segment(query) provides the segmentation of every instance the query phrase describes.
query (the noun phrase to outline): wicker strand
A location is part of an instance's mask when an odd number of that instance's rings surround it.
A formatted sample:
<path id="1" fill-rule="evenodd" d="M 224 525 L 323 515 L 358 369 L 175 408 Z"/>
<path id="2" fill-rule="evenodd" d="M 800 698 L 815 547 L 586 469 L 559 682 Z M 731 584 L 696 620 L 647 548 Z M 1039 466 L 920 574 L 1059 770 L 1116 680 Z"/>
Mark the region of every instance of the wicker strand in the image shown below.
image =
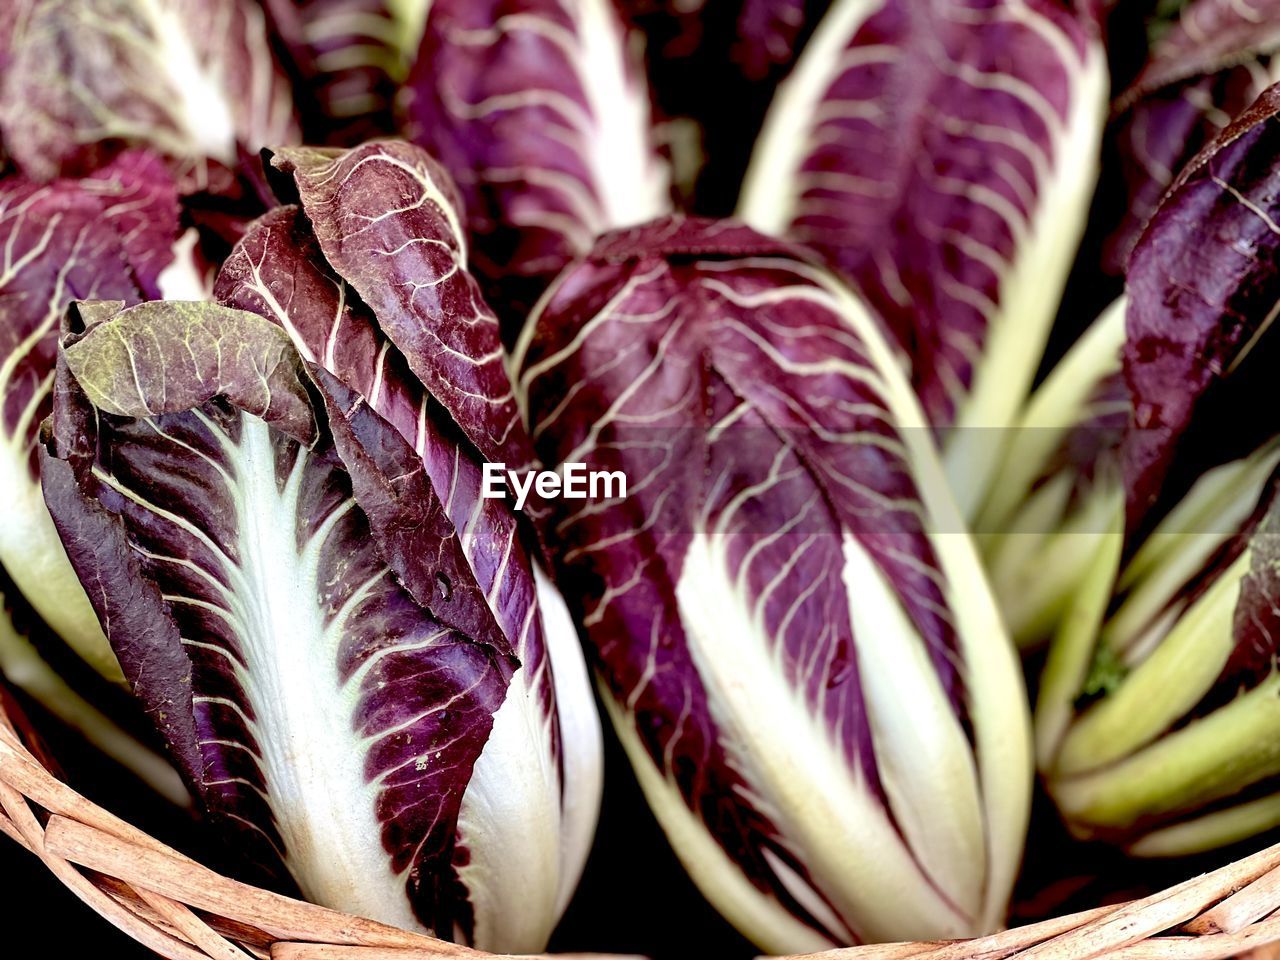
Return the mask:
<path id="1" fill-rule="evenodd" d="M 52 816 L 45 833 L 46 847 L 69 862 L 117 877 L 136 889 L 145 889 L 196 908 L 257 926 L 277 939 L 419 950 L 435 956 L 474 958 L 486 956 L 480 952 L 269 892 L 220 876 L 211 870 L 162 852 L 143 847 L 64 816 Z"/>
<path id="2" fill-rule="evenodd" d="M 112 835 L 158 851 L 165 851 L 190 863 L 194 862 L 161 844 L 149 835 L 92 803 L 49 774 L 23 746 L 17 734 L 0 711 L 0 780 L 9 784 L 40 807 L 51 813 L 72 817 Z"/>
<path id="3" fill-rule="evenodd" d="M 931 960 L 968 960 L 972 957 L 999 958 L 1013 955 L 1031 946 L 1080 928 L 1093 921 L 1115 913 L 1123 905 L 1117 904 L 1014 928 L 974 941 L 945 941 L 879 944 L 830 950 L 823 953 L 759 959 L 764 960 L 846 960 L 851 957 L 857 960 L 902 960 L 920 958 Z"/>
<path id="4" fill-rule="evenodd" d="M 114 899 L 130 910 L 169 933 L 182 939 L 182 934 L 155 911 L 140 893 L 116 878 L 91 872 L 92 882 Z M 273 938 L 264 932 L 247 925 L 230 921 L 224 918 L 206 914 L 201 916 L 202 921 L 224 938 L 235 943 L 252 956 L 260 958 L 268 957 Z"/>
<path id="5" fill-rule="evenodd" d="M 491 955 L 272 893 L 223 877 L 88 801 L 53 776 L 26 747 L 0 701 L 0 832 L 42 860 L 51 872 L 79 898 L 128 935 L 160 955 L 177 960 L 477 960 Z M 1109 906 L 1009 930 L 975 940 L 871 945 L 774 960 L 1088 960 L 1105 957 L 1109 960 L 1280 960 L 1280 849 L 1278 845 L 1142 900 Z M 554 960 L 607 960 L 597 954 Z"/>
<path id="6" fill-rule="evenodd" d="M 215 932 L 182 904 L 142 889 L 138 889 L 139 896 L 160 918 L 181 933 L 184 937 L 214 960 L 251 960 L 247 953 Z"/>
<path id="7" fill-rule="evenodd" d="M 1113 954 L 1144 939 L 1187 923 L 1224 898 L 1247 886 L 1280 865 L 1280 843 L 1218 870 L 1184 882 L 1163 892 L 1127 905 L 1109 916 L 1100 919 L 1063 938 L 1059 937 L 1025 951 L 1022 955 L 1027 960 L 1082 960 Z"/>
<path id="8" fill-rule="evenodd" d="M 1280 902 L 1280 867 L 1277 867 L 1184 926 L 1188 932 L 1196 934 L 1236 933 L 1266 917 L 1274 911 Z"/>

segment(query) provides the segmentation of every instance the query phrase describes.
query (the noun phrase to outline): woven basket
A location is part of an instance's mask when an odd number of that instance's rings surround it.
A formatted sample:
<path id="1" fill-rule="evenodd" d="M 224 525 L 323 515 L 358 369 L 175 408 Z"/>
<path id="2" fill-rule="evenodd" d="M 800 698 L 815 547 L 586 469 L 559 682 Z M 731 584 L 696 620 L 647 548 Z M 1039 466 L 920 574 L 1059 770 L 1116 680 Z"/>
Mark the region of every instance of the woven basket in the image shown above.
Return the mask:
<path id="1" fill-rule="evenodd" d="M 25 744 L 17 719 L 0 695 L 0 831 L 37 856 L 77 896 L 114 925 L 156 953 L 175 960 L 420 960 L 427 958 L 479 958 L 491 955 L 272 893 L 229 879 L 204 867 L 92 803 L 54 777 Z M 970 941 L 874 945 L 810 955 L 810 960 L 997 960 L 1013 957 L 1040 960 L 1085 960 L 1099 956 L 1124 960 L 1202 960 L 1246 956 L 1253 960 L 1280 960 L 1280 849 L 1280 844 L 1145 899 L 1100 908 Z M 705 949 L 697 957 L 719 960 Z"/>

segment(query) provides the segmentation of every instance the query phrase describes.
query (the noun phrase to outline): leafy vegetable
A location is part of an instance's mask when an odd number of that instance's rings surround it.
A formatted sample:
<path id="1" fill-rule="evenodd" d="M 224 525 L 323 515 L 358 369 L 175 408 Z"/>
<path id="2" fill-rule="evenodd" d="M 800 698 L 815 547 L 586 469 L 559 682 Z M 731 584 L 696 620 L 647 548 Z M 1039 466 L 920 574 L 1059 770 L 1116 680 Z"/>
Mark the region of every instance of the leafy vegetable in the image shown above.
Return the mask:
<path id="1" fill-rule="evenodd" d="M 526 464 L 530 455 L 503 362 L 497 321 L 483 300 L 477 283 L 465 268 L 468 254 L 457 193 L 447 173 L 425 151 L 401 141 L 380 141 L 345 152 L 292 149 L 278 150 L 272 164 L 292 177 L 292 187 L 314 227 L 316 240 L 326 259 L 371 310 L 387 339 L 398 349 L 427 392 L 444 406 L 483 457 L 517 466 Z"/>
<path id="2" fill-rule="evenodd" d="M 1005 433 L 1029 391 L 1082 232 L 1094 185 L 1107 89 L 1105 58 L 1092 16 L 1049 2 L 961 4 L 839 0 L 827 14 L 771 106 L 739 200 L 738 214 L 758 229 L 791 237 L 821 254 L 858 289 L 913 361 L 913 382 L 933 426 L 947 427 L 946 464 L 958 500 L 966 515 L 979 508 Z"/>
<path id="3" fill-rule="evenodd" d="M 592 839 L 600 790 L 600 732 L 580 651 L 563 602 L 533 569 L 521 523 L 504 503 L 480 498 L 480 462 L 492 458 L 519 467 L 531 459 L 501 359 L 497 325 L 467 273 L 452 184 L 430 157 L 405 143 L 382 142 L 349 151 L 281 150 L 274 155 L 278 189 L 297 200 L 252 224 L 218 275 L 213 304 L 87 305 L 66 350 L 65 392 L 52 424 L 57 458 L 46 458 L 46 493 L 81 579 L 99 586 L 93 599 L 133 687 L 152 713 L 203 806 L 260 868 L 323 903 L 503 951 L 540 951 L 572 892 Z"/>
<path id="4" fill-rule="evenodd" d="M 157 302 L 122 310 L 117 302 L 84 305 L 66 342 L 53 422 L 54 448 L 43 462 L 46 496 L 81 579 L 100 586 L 92 598 L 136 693 L 147 704 L 199 799 L 239 853 L 272 874 L 287 870 L 306 895 L 321 903 L 506 951 L 540 950 L 578 872 L 560 817 L 594 812 L 564 809 L 566 758 L 555 693 L 589 694 L 568 659 L 561 686 L 553 688 L 552 657 L 535 601 L 533 578 L 514 538 L 496 541 L 482 527 L 452 527 L 427 463 L 360 398 L 317 366 L 310 381 L 286 331 L 255 314 L 212 304 Z M 400 551 L 386 519 L 415 516 L 418 552 Z M 520 602 L 527 616 L 514 631 L 508 613 Z M 451 494 L 475 506 L 461 482 Z M 494 564 L 472 570 L 473 557 Z"/>
<path id="5" fill-rule="evenodd" d="M 1232 65 L 1275 50 L 1280 46 L 1280 6 L 1269 0 L 1264 0 L 1245 6 L 1225 0 L 1194 0 L 1183 9 L 1176 25 L 1162 35 L 1155 44 L 1151 56 L 1133 86 L 1139 90 L 1150 90 L 1194 76 L 1212 74 Z"/>
<path id="6" fill-rule="evenodd" d="M 436 155 L 459 183 L 476 247 L 471 260 L 513 334 L 540 293 L 566 262 L 589 249 L 596 236 L 607 230 L 645 222 L 670 210 L 667 172 L 651 142 L 648 93 L 629 49 L 629 33 L 609 0 L 588 0 L 567 4 L 546 0 L 501 3 L 494 0 L 438 0 L 432 3 L 406 98 L 409 136 Z"/>
<path id="7" fill-rule="evenodd" d="M 1280 584 L 1277 580 L 1277 491 L 1280 487 L 1280 428 L 1272 398 L 1277 341 L 1271 323 L 1280 294 L 1274 184 L 1280 91 L 1273 87 L 1226 129 L 1182 172 L 1130 259 L 1124 373 L 1134 412 L 1119 455 L 1127 498 L 1124 533 L 1103 538 L 1084 586 L 1058 631 L 1041 684 L 1036 720 L 1039 757 L 1058 807 L 1076 832 L 1122 842 L 1139 855 L 1167 855 L 1211 848 L 1280 824 L 1274 744 L 1278 732 L 1275 637 L 1280 636 Z"/>
<path id="8" fill-rule="evenodd" d="M 471 852 L 490 906 L 504 925 L 552 922 L 565 908 L 592 841 L 601 789 L 600 730 L 574 628 L 558 592 L 532 563 L 537 601 L 532 598 L 517 520 L 502 501 L 481 498 L 481 459 L 519 469 L 533 459 L 501 361 L 497 324 L 464 267 L 465 254 L 448 176 L 421 151 L 399 143 L 375 143 L 329 158 L 315 151 L 281 151 L 274 164 L 292 175 L 302 206 L 281 208 L 258 221 L 220 273 L 215 293 L 221 302 L 259 312 L 286 328 L 299 351 L 350 387 L 412 446 L 437 490 L 450 491 L 443 521 L 461 532 L 470 574 L 446 579 L 455 594 L 468 579 L 475 579 L 508 635 L 527 637 L 517 651 L 526 667 L 512 680 L 522 695 L 509 697 L 511 718 L 499 726 L 486 763 L 470 788 L 476 809 L 501 812 L 528 792 L 511 781 L 539 782 L 543 753 L 528 746 L 527 733 L 552 706 L 558 720 L 563 822 L 531 833 L 522 817 L 498 818 L 483 829 L 498 838 Z M 369 509 L 384 538 L 384 553 L 405 556 L 397 568 L 403 578 L 409 562 L 437 550 L 433 528 L 408 505 L 406 514 Z M 547 917 L 527 898 L 530 885 L 547 892 L 545 858 L 557 842 L 562 846 L 558 899 Z M 555 662 L 554 698 L 546 681 L 532 680 L 547 655 Z M 410 469 L 394 464 L 385 471 L 385 486 Z M 384 212 L 377 204 L 398 197 L 404 209 Z M 420 584 L 424 596 L 441 587 L 437 579 Z M 544 629 L 531 633 L 540 607 Z"/>
<path id="9" fill-rule="evenodd" d="M 1051 792 L 1065 818 L 1078 834 L 1121 842 L 1137 855 L 1177 855 L 1231 843 L 1280 823 L 1275 777 L 1280 774 L 1270 753 L 1280 719 L 1275 713 L 1274 642 L 1277 609 L 1275 479 L 1266 480 L 1280 462 L 1280 452 L 1273 444 L 1253 457 L 1212 470 L 1122 568 L 1117 535 L 1107 539 L 1050 652 L 1036 712 L 1038 750 Z M 1095 682 L 1101 664 L 1110 664 L 1111 684 L 1100 689 Z M 1103 696 L 1076 700 L 1092 686 Z"/>
<path id="10" fill-rule="evenodd" d="M 1278 78 L 1271 56 L 1280 45 L 1275 11 L 1266 3 L 1244 9 L 1219 0 L 1198 0 L 1185 6 L 1178 21 L 1161 35 L 1135 82 L 1118 100 L 1120 113 L 1113 132 L 1118 166 L 1124 177 L 1126 203 L 1120 206 L 1120 219 L 1108 240 L 1104 265 L 1111 273 L 1123 273 L 1134 246 L 1168 188 L 1186 163 Z"/>
<path id="11" fill-rule="evenodd" d="M 1210 466 L 1243 456 L 1280 431 L 1269 371 L 1276 369 L 1280 339 L 1273 334 L 1280 275 L 1273 182 L 1278 170 L 1280 88 L 1271 88 L 1230 125 L 1183 171 L 1131 259 L 1128 282 L 1130 303 L 1124 373 L 1133 399 L 1135 427 L 1126 438 L 1124 457 L 1129 529 L 1150 529 L 1151 519 L 1186 491 L 1197 473 Z M 1233 411 L 1254 411 L 1247 417 L 1229 415 Z"/>
<path id="12" fill-rule="evenodd" d="M 297 135 L 290 90 L 273 56 L 260 6 L 244 0 L 13 0 L 19 7 L 9 63 L 0 78 L 0 125 L 7 148 L 23 173 L 37 179 L 90 170 L 122 145 L 148 146 L 172 159 L 180 175 L 199 189 L 211 178 L 211 166 L 235 164 L 238 144 L 255 151 L 266 144 L 289 142 Z"/>
<path id="13" fill-rule="evenodd" d="M 1151 92 L 1136 99 L 1119 118 L 1113 135 L 1117 144 L 1118 166 L 1126 183 L 1119 222 L 1107 240 L 1104 265 L 1113 274 L 1123 274 L 1135 245 L 1178 173 L 1210 140 L 1278 78 L 1269 57 L 1249 61 L 1208 76 L 1195 76 Z"/>
<path id="14" fill-rule="evenodd" d="M 625 499 L 546 502 L 543 530 L 575 614 L 594 646 L 607 704 L 651 805 L 694 880 L 718 909 L 765 949 L 786 953 L 857 941 L 963 936 L 999 925 L 1021 850 L 1029 800 L 1028 740 L 1017 667 L 971 543 L 944 482 L 920 406 L 871 316 L 841 284 L 783 244 L 729 221 L 670 220 L 605 236 L 586 259 L 561 275 L 531 319 L 513 357 L 518 393 L 543 463 L 624 472 L 630 481 Z"/>
<path id="15" fill-rule="evenodd" d="M 1060 364 L 1027 404 L 1011 436 L 975 524 L 983 536 L 984 552 L 1005 615 L 1018 641 L 1029 644 L 1047 640 L 1096 552 L 1098 536 L 1119 535 L 1111 502 L 1123 484 L 1119 428 L 1130 410 L 1129 388 L 1120 372 L 1123 303 L 1116 303 Z M 1118 101 L 1125 110 L 1113 132 L 1129 195 L 1124 221 L 1109 239 L 1103 268 L 1117 272 L 1128 265 L 1131 250 L 1180 171 L 1271 83 L 1267 54 L 1256 56 L 1233 20 L 1236 13 L 1205 2 L 1188 4 L 1180 23 L 1164 32 L 1136 83 Z M 1190 277 L 1194 286 L 1216 286 L 1223 267 L 1171 263 L 1169 256 L 1234 258 L 1237 275 L 1248 256 L 1210 241 L 1200 248 L 1182 247 L 1179 230 L 1200 234 L 1199 211 L 1182 210 L 1176 217 L 1180 224 L 1165 223 L 1158 243 L 1146 247 L 1145 262 L 1135 265 L 1133 315 L 1139 324 L 1164 323 L 1180 337 L 1217 336 L 1211 316 L 1190 322 L 1168 312 L 1158 298 L 1165 295 L 1169 270 Z M 1273 428 L 1264 424 L 1254 436 L 1230 443 L 1241 432 L 1226 413 L 1234 401 L 1222 401 L 1219 413 L 1199 421 L 1210 445 L 1223 448 L 1201 463 L 1193 448 L 1171 480 L 1163 510 L 1179 500 L 1204 467 L 1244 456 Z M 1149 384 L 1142 414 L 1155 410 L 1172 419 L 1158 431 L 1136 430 L 1124 442 L 1131 448 L 1182 442 L 1200 387 L 1181 392 L 1158 388 L 1174 402 L 1168 412 Z M 1159 332 L 1146 328 L 1129 346 L 1131 372 L 1148 377 L 1169 345 L 1159 345 Z M 1219 53 L 1202 60 L 1189 57 L 1186 50 L 1191 34 Z M 1150 496 L 1140 491 L 1131 449 L 1127 490 L 1131 495 Z M 1175 348 L 1186 352 L 1178 362 L 1194 366 L 1199 344 Z M 1233 297 L 1230 284 L 1190 296 Z M 1212 364 L 1189 374 L 1193 379 L 1209 375 Z M 1154 490 L 1167 479 L 1158 474 L 1149 481 Z M 1188 79 L 1173 79 L 1183 67 L 1192 69 Z M 1131 521 L 1145 509 L 1130 504 Z M 1135 533 L 1139 540 L 1159 517 Z M 1105 210 L 1097 225 L 1107 232 Z"/>
<path id="16" fill-rule="evenodd" d="M 115 760 L 155 792 L 177 806 L 189 806 L 190 798 L 185 786 L 171 764 L 139 736 L 143 731 L 129 729 L 131 724 L 119 720 L 63 674 L 45 649 L 49 638 L 40 636 L 33 640 L 32 635 L 40 633 L 41 626 L 5 573 L 0 568 L 0 674 L 6 682 L 49 712 L 52 716 L 107 756 Z M 0 696 L 4 691 L 4 684 L 0 682 Z"/>
<path id="17" fill-rule="evenodd" d="M 157 157 L 137 152 L 125 154 L 91 177 L 38 184 L 17 176 L 0 179 L 0 353 L 0 500 L 6 505 L 0 520 L 0 563 L 43 620 L 101 673 L 123 679 L 82 589 L 67 561 L 41 497 L 36 456 L 40 424 L 50 412 L 59 321 L 68 304 L 77 297 L 115 298 L 132 303 L 161 296 L 169 279 L 182 277 L 181 262 L 174 249 L 179 233 L 177 196 L 173 180 Z"/>

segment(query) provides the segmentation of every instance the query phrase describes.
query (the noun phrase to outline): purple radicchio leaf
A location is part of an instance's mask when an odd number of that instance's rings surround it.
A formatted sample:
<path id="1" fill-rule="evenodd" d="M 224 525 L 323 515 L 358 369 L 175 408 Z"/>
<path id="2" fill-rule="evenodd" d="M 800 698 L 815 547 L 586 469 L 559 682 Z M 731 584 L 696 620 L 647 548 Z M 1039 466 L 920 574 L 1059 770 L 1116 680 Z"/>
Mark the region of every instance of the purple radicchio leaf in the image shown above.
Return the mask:
<path id="1" fill-rule="evenodd" d="M 480 471 L 470 447 L 406 365 L 402 355 L 384 337 L 369 310 L 327 264 L 299 208 L 279 207 L 255 223 L 220 271 L 214 293 L 218 303 L 260 314 L 283 327 L 304 359 L 330 374 L 317 384 L 330 407 L 334 438 L 348 463 L 365 463 L 365 469 L 352 471 L 354 481 L 382 482 L 385 492 L 367 511 L 384 540 L 384 547 L 403 582 L 421 603 L 431 605 L 434 596 L 447 594 L 458 614 L 479 618 L 449 624 L 479 637 L 498 629 L 517 643 L 532 600 L 532 586 L 509 605 L 499 604 L 500 629 L 485 597 L 499 580 L 496 565 L 484 564 L 482 582 L 477 582 L 460 542 L 473 520 L 477 528 L 471 531 L 477 566 L 485 557 L 502 558 L 519 547 L 514 515 L 498 501 L 479 499 Z M 401 442 L 392 450 L 381 449 L 388 425 L 398 433 Z M 447 504 L 434 491 L 454 489 L 460 483 L 462 492 Z M 404 449 L 412 456 L 409 462 L 383 459 Z M 408 486 L 413 494 L 402 499 L 394 488 Z M 418 580 L 422 571 L 435 571 L 428 579 Z M 433 563 L 419 563 L 424 556 L 435 556 Z"/>
<path id="2" fill-rule="evenodd" d="M 1276 79 L 1270 57 L 1251 60 L 1211 75 L 1194 77 L 1160 88 L 1135 100 L 1118 119 L 1111 135 L 1115 143 L 1119 174 L 1123 177 L 1125 203 L 1121 205 L 1119 225 L 1108 235 L 1103 252 L 1103 266 L 1110 274 L 1123 275 L 1134 247 L 1170 186 L 1183 167 Z"/>
<path id="3" fill-rule="evenodd" d="M 1138 540 L 1208 467 L 1244 456 L 1280 431 L 1270 373 L 1280 361 L 1280 341 L 1274 321 L 1280 292 L 1280 207 L 1275 188 L 1280 141 L 1280 88 L 1273 87 L 1231 124 L 1188 165 L 1170 191 L 1133 254 L 1128 277 L 1129 302 L 1124 367 L 1134 406 L 1132 428 L 1126 437 L 1124 453 L 1128 529 Z"/>
<path id="4" fill-rule="evenodd" d="M 288 51 L 306 142 L 350 146 L 372 137 L 392 134 L 395 128 L 393 109 L 396 91 L 405 80 L 422 32 L 423 20 L 431 3 L 413 0 L 264 0 L 274 34 Z"/>
<path id="5" fill-rule="evenodd" d="M 70 303 L 77 298 L 109 298 L 133 303 L 161 296 L 168 269 L 176 263 L 174 248 L 179 229 L 178 201 L 174 181 L 158 157 L 136 151 L 127 153 L 89 177 L 37 183 L 16 175 L 0 179 L 0 444 L 0 499 L 5 505 L 0 526 L 0 562 L 44 621 L 89 663 L 109 678 L 122 678 L 89 605 L 67 562 L 39 492 L 37 451 L 39 426 L 50 412 L 60 319 Z"/>
<path id="6" fill-rule="evenodd" d="M 203 806 L 249 860 L 270 875 L 287 873 L 310 898 L 347 911 L 466 940 L 479 933 L 467 880 L 471 857 L 463 800 L 479 770 L 519 662 L 505 636 L 473 637 L 451 627 L 411 595 L 382 554 L 379 536 L 352 491 L 356 480 L 327 426 L 366 433 L 365 446 L 393 458 L 405 443 L 379 420 L 333 424 L 315 399 L 287 333 L 254 314 L 206 303 L 161 302 L 123 310 L 109 303 L 82 310 L 80 328 L 66 338 L 52 453 L 44 458 L 46 495 L 62 536 L 138 696 L 146 703 Z"/>
<path id="7" fill-rule="evenodd" d="M 255 151 L 266 145 L 291 142 L 296 135 L 291 92 L 272 52 L 262 8 L 250 0 L 154 0 L 145 4 L 124 0 L 14 0 L 21 10 L 12 59 L 0 79 L 0 130 L 18 168 L 33 178 L 48 179 L 63 172 L 90 169 L 123 145 L 148 146 L 172 159 L 181 178 L 199 185 L 236 161 L 238 144 Z"/>
<path id="8" fill-rule="evenodd" d="M 1192 158 L 1276 79 L 1271 56 L 1280 45 L 1280 28 L 1275 20 L 1280 8 L 1264 2 L 1248 6 L 1216 0 L 1197 0 L 1185 6 L 1179 19 L 1156 41 L 1137 78 L 1117 101 L 1118 117 L 1111 134 L 1127 203 L 1118 204 L 1120 221 L 1106 241 L 1103 267 L 1113 274 L 1123 274 L 1134 246 L 1175 177 Z"/>
<path id="9" fill-rule="evenodd" d="M 557 280 L 526 329 L 513 358 L 519 395 L 543 463 L 625 474 L 627 495 L 548 501 L 544 529 L 572 607 L 594 648 L 607 704 L 651 804 L 695 881 L 725 915 L 767 950 L 790 953 L 861 940 L 957 936 L 998 923 L 1021 847 L 1028 786 L 1026 725 L 1008 643 L 944 483 L 920 409 L 874 321 L 842 285 L 783 244 L 734 223 L 675 219 L 611 235 Z"/>
<path id="10" fill-rule="evenodd" d="M 481 459 L 448 412 L 413 374 L 404 358 L 382 333 L 377 318 L 326 260 L 301 210 L 287 205 L 256 221 L 220 272 L 214 294 L 221 303 L 259 313 L 283 327 L 313 369 L 328 410 L 333 439 L 388 562 L 408 591 L 445 623 L 476 638 L 498 630 L 522 661 L 463 802 L 461 838 L 470 855 L 463 877 L 476 909 L 473 940 L 493 949 L 538 949 L 568 902 L 589 848 L 599 801 L 600 732 L 576 635 L 559 598 L 536 579 L 516 516 L 503 500 L 482 498 Z"/>
<path id="11" fill-rule="evenodd" d="M 1176 24 L 1162 35 L 1154 45 L 1148 60 L 1126 96 L 1130 97 L 1196 76 L 1213 74 L 1244 61 L 1275 50 L 1280 44 L 1280 5 L 1273 0 L 1193 0 L 1184 7 Z"/>
<path id="12" fill-rule="evenodd" d="M 445 170 L 419 147 L 397 141 L 375 141 L 345 152 L 292 148 L 276 151 L 271 164 L 290 177 L 324 259 L 377 318 L 378 327 L 428 393 L 439 401 L 483 458 L 516 468 L 527 463 L 528 446 L 505 371 L 497 322 L 467 268 L 466 234 L 457 191 Z"/>
<path id="13" fill-rule="evenodd" d="M 567 262 L 589 249 L 597 234 L 645 222 L 670 211 L 668 176 L 652 142 L 648 91 L 634 58 L 633 36 L 610 0 L 519 0 L 438 0 L 431 4 L 420 50 L 406 93 L 408 136 L 432 152 L 453 175 L 461 192 L 475 246 L 471 262 L 501 310 L 512 338 L 542 290 Z"/>
<path id="14" fill-rule="evenodd" d="M 1095 180 L 1105 108 L 1106 62 L 1093 16 L 1044 0 L 1022 3 L 839 0 L 826 15 L 772 104 L 745 180 L 737 212 L 758 229 L 797 240 L 817 252 L 859 289 L 913 362 L 913 383 L 933 424 L 958 427 L 948 435 L 947 462 L 961 507 L 969 514 L 979 505 L 993 458 L 986 446 L 997 442 L 1030 389 L 1084 225 Z"/>

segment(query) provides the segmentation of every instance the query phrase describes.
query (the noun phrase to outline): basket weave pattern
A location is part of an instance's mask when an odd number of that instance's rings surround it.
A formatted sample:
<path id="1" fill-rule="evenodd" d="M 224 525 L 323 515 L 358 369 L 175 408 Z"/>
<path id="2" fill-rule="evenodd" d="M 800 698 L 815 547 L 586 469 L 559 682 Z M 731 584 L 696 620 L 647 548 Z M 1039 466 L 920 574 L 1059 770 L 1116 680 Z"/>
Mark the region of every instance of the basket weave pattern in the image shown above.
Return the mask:
<path id="1" fill-rule="evenodd" d="M 427 958 L 484 958 L 489 954 L 306 903 L 226 878 L 186 857 L 84 798 L 53 776 L 28 749 L 0 697 L 0 831 L 38 857 L 79 898 L 121 930 L 160 955 L 177 960 L 420 960 Z M 1280 844 L 1145 899 L 1091 910 L 969 941 L 873 945 L 811 954 L 806 960 L 1090 960 L 1216 960 L 1247 955 L 1252 960 L 1280 960 L 1280 848 Z M 718 960 L 711 951 L 700 950 L 690 956 Z M 576 960 L 608 960 L 602 955 L 579 955 Z"/>

